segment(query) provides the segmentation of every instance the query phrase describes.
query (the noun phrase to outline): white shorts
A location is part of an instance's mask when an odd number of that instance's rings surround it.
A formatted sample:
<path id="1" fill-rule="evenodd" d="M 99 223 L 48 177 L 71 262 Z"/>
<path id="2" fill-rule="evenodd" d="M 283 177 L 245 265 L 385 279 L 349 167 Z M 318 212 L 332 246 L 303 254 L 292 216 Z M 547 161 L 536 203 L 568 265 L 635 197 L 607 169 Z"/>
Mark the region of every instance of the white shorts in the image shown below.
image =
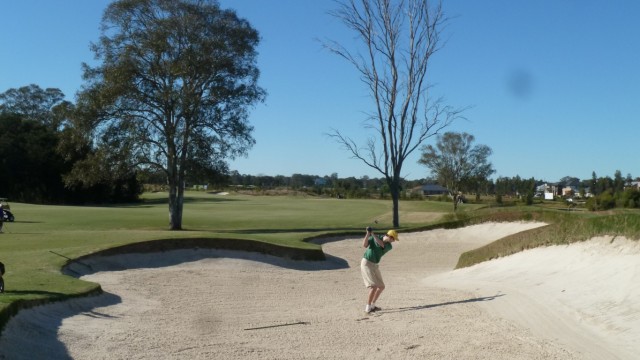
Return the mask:
<path id="1" fill-rule="evenodd" d="M 374 287 L 383 287 L 385 286 L 378 264 L 372 262 L 362 257 L 361 264 L 361 272 L 363 279 L 365 287 L 369 288 Z"/>

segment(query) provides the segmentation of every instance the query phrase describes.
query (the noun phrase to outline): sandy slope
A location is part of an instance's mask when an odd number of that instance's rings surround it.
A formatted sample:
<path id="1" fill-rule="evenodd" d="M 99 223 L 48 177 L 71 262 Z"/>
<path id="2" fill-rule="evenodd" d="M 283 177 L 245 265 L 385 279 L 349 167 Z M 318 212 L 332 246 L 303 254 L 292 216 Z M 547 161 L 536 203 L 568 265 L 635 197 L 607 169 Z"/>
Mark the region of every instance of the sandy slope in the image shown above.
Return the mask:
<path id="1" fill-rule="evenodd" d="M 637 359 L 640 353 L 640 265 L 640 243 L 622 238 L 603 237 L 567 246 L 557 246 L 530 250 L 501 259 L 433 277 L 428 280 L 429 284 L 481 292 L 491 292 L 508 295 L 495 302 L 487 302 L 483 304 L 488 311 L 502 316 L 532 330 L 535 335 L 556 339 L 571 348 L 583 351 L 591 359 Z"/>
<path id="2" fill-rule="evenodd" d="M 107 270 L 83 277 L 101 284 L 106 294 L 25 310 L 12 319 L 0 338 L 0 358 L 12 359 L 57 358 L 92 359 L 511 359 L 631 359 L 631 353 L 638 353 L 638 307 L 631 303 L 638 299 L 640 253 L 636 243 L 593 241 L 567 247 L 534 250 L 467 269 L 451 271 L 460 253 L 516 232 L 543 225 L 539 223 L 502 223 L 401 235 L 401 240 L 384 259 L 381 266 L 388 288 L 378 303 L 384 310 L 368 317 L 363 311 L 366 293 L 357 266 L 362 255 L 359 238 L 329 242 L 322 247 L 331 257 L 322 263 L 288 261 L 268 256 L 228 251 L 183 250 L 151 255 L 128 255 L 94 260 L 92 266 Z M 137 264 L 136 269 L 122 270 L 126 265 Z"/>

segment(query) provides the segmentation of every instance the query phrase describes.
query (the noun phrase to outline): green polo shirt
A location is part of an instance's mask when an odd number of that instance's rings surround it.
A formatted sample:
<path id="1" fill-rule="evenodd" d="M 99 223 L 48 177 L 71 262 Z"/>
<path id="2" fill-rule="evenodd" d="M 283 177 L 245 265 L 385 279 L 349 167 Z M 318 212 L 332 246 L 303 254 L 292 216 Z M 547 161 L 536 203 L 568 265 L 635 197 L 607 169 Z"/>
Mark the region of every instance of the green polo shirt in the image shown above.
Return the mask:
<path id="1" fill-rule="evenodd" d="M 363 258 L 367 259 L 367 260 L 377 264 L 381 261 L 382 256 L 392 249 L 392 244 L 387 242 L 384 247 L 380 247 L 380 245 L 375 241 L 373 236 L 370 236 L 368 240 L 368 245 L 367 249 L 364 254 Z M 378 235 L 378 239 L 382 240 L 384 236 L 382 235 Z"/>

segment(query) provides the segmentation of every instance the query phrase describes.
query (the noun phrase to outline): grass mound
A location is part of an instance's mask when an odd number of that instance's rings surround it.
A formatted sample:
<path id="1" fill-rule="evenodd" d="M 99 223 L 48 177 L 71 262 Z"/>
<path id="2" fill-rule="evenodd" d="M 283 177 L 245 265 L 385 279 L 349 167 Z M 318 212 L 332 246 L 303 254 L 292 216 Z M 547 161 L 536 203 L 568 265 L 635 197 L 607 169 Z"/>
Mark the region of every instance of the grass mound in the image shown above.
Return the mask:
<path id="1" fill-rule="evenodd" d="M 633 239 L 640 239 L 640 213 L 634 212 L 616 212 L 600 214 L 570 214 L 546 210 L 532 213 L 526 212 L 522 214 L 521 219 L 525 220 L 529 219 L 548 223 L 549 225 L 509 236 L 477 249 L 463 253 L 458 262 L 456 268 L 467 267 L 485 261 L 513 254 L 524 250 L 542 246 L 559 245 L 564 245 L 576 242 L 589 240 L 594 237 L 606 235 L 623 236 Z M 498 218 L 505 216 L 518 218 L 517 213 L 501 214 Z"/>

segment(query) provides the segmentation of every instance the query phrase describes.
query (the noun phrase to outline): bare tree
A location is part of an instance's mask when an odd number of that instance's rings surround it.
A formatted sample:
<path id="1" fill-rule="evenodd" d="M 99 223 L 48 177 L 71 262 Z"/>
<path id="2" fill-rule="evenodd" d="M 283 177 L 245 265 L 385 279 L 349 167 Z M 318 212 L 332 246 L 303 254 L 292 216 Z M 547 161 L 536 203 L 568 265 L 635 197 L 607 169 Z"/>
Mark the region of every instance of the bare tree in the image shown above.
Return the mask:
<path id="1" fill-rule="evenodd" d="M 442 44 L 441 33 L 447 22 L 440 1 L 434 6 L 427 0 L 338 0 L 339 7 L 330 13 L 356 33 L 367 52 L 350 51 L 335 41 L 324 44 L 328 49 L 354 65 L 371 94 L 374 105 L 373 110 L 369 115 L 367 127 L 375 130 L 377 136 L 369 138 L 365 146 L 358 146 L 354 140 L 335 130 L 330 134 L 357 159 L 384 175 L 391 192 L 393 204 L 393 227 L 399 227 L 399 203 L 401 172 L 404 161 L 422 143 L 449 125 L 459 116 L 461 111 L 444 105 L 441 99 L 432 99 L 429 95 L 429 86 L 427 76 L 428 65 L 432 55 L 440 49 Z"/>

